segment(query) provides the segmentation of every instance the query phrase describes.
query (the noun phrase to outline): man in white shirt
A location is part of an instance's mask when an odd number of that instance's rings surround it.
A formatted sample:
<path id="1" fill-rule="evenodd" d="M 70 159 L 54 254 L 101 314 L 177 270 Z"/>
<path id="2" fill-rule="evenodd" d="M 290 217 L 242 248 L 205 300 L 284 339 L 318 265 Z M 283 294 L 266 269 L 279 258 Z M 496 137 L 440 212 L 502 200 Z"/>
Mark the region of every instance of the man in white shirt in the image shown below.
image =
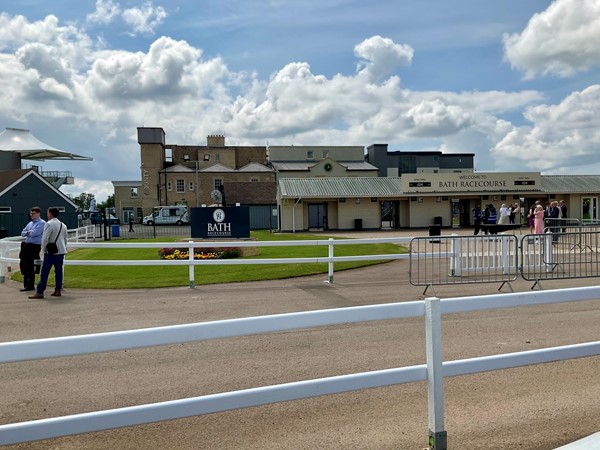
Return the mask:
<path id="1" fill-rule="evenodd" d="M 49 208 L 47 212 L 48 220 L 45 224 L 42 239 L 41 248 L 44 253 L 40 279 L 34 295 L 29 297 L 31 299 L 39 299 L 44 298 L 44 293 L 51 268 L 54 267 L 55 273 L 55 291 L 50 295 L 56 297 L 61 296 L 61 292 L 63 283 L 63 269 L 64 257 L 67 252 L 67 227 L 58 218 L 59 212 L 58 208 Z M 51 251 L 54 243 L 56 252 Z"/>

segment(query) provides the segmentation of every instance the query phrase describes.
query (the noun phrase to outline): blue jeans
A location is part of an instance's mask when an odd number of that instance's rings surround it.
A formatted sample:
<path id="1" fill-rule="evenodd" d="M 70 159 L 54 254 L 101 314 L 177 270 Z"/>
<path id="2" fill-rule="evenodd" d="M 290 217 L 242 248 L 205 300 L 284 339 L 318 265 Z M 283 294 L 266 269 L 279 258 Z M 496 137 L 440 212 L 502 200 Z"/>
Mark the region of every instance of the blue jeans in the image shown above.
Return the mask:
<path id="1" fill-rule="evenodd" d="M 46 288 L 49 275 L 51 268 L 54 267 L 55 273 L 55 289 L 59 290 L 62 289 L 63 281 L 63 272 L 64 254 L 51 255 L 45 252 L 41 272 L 40 279 L 36 291 L 39 294 L 43 294 Z"/>

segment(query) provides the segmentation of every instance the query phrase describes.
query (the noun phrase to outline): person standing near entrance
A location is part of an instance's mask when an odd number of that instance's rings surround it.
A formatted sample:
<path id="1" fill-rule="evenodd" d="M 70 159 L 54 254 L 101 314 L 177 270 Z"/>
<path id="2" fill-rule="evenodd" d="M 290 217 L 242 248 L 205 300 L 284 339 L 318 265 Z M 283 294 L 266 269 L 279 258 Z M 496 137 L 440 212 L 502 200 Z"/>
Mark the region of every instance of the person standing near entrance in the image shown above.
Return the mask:
<path id="1" fill-rule="evenodd" d="M 46 222 L 41 217 L 41 207 L 35 206 L 30 209 L 31 220 L 20 233 L 25 239 L 21 244 L 21 250 L 19 254 L 20 262 L 20 270 L 23 276 L 23 282 L 24 286 L 21 292 L 30 291 L 35 290 L 35 260 L 39 260 L 44 227 Z"/>
<path id="2" fill-rule="evenodd" d="M 478 235 L 479 233 L 482 221 L 482 212 L 480 206 L 481 205 L 477 205 L 473 208 L 472 212 L 472 216 L 474 224 L 474 235 Z"/>
<path id="3" fill-rule="evenodd" d="M 538 204 L 534 212 L 534 226 L 535 234 L 543 234 L 544 232 L 544 221 L 545 213 L 544 209 L 541 204 Z"/>
<path id="4" fill-rule="evenodd" d="M 58 208 L 49 208 L 47 213 L 48 219 L 44 227 L 42 239 L 41 248 L 44 252 L 43 262 L 40 279 L 35 294 L 28 299 L 39 299 L 44 298 L 44 293 L 51 268 L 54 267 L 55 275 L 55 289 L 51 296 L 60 297 L 63 283 L 63 269 L 64 257 L 67 252 L 67 235 L 68 231 L 66 225 L 61 222 L 58 218 L 59 212 Z"/>

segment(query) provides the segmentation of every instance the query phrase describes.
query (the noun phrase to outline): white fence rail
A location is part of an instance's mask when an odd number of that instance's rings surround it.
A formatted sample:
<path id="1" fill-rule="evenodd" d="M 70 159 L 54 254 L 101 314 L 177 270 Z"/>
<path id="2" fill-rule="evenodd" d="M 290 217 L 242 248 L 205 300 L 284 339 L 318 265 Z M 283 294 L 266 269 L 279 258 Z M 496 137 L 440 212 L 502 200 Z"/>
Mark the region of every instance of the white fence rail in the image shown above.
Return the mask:
<path id="1" fill-rule="evenodd" d="M 428 381 L 429 406 L 429 447 L 441 450 L 446 448 L 446 433 L 444 429 L 443 378 L 570 359 L 600 355 L 600 341 L 574 344 L 565 346 L 442 362 L 441 318 L 443 314 L 600 299 L 600 286 L 539 292 L 516 293 L 494 295 L 492 302 L 488 296 L 463 297 L 443 300 L 432 298 L 420 301 L 304 312 L 143 329 L 24 341 L 0 343 L 0 363 L 4 363 L 120 350 L 290 330 L 345 324 L 425 316 L 427 364 L 301 381 L 177 400 L 4 425 L 0 425 L 0 445 L 19 443 L 142 424 L 331 394 L 419 381 Z"/>
<path id="2" fill-rule="evenodd" d="M 73 260 L 66 257 L 64 265 L 69 266 L 177 266 L 188 266 L 190 289 L 196 286 L 194 266 L 217 265 L 290 264 L 295 263 L 328 263 L 328 275 L 327 282 L 333 283 L 334 262 L 405 259 L 409 258 L 408 253 L 399 253 L 374 255 L 334 256 L 334 247 L 340 245 L 371 244 L 383 243 L 408 244 L 412 238 L 400 237 L 361 239 L 296 240 L 292 241 L 248 241 L 196 242 L 191 240 L 184 242 L 144 242 L 112 243 L 81 242 L 82 234 L 73 233 L 73 238 L 68 245 L 68 249 L 81 248 L 183 248 L 188 250 L 188 260 L 164 260 L 160 259 L 144 260 Z M 328 257 L 289 258 L 215 259 L 194 260 L 191 249 L 199 247 L 207 248 L 226 247 L 268 247 L 271 246 L 283 247 L 288 246 L 328 246 Z M 0 282 L 4 282 L 4 277 L 9 265 L 18 263 L 18 250 L 20 243 L 20 239 L 2 239 L 0 243 Z M 90 233 L 84 235 L 94 237 L 93 225 Z"/>

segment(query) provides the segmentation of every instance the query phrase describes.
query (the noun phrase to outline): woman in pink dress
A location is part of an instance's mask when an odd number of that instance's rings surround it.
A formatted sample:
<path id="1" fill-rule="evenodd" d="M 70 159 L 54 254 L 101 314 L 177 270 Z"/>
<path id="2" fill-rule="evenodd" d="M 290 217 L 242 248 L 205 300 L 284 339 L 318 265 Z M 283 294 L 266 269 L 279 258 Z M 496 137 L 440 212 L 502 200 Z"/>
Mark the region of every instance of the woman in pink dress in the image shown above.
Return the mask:
<path id="1" fill-rule="evenodd" d="M 544 230 L 544 211 L 542 206 L 538 204 L 534 213 L 535 218 L 534 219 L 534 226 L 535 234 L 543 234 Z"/>

